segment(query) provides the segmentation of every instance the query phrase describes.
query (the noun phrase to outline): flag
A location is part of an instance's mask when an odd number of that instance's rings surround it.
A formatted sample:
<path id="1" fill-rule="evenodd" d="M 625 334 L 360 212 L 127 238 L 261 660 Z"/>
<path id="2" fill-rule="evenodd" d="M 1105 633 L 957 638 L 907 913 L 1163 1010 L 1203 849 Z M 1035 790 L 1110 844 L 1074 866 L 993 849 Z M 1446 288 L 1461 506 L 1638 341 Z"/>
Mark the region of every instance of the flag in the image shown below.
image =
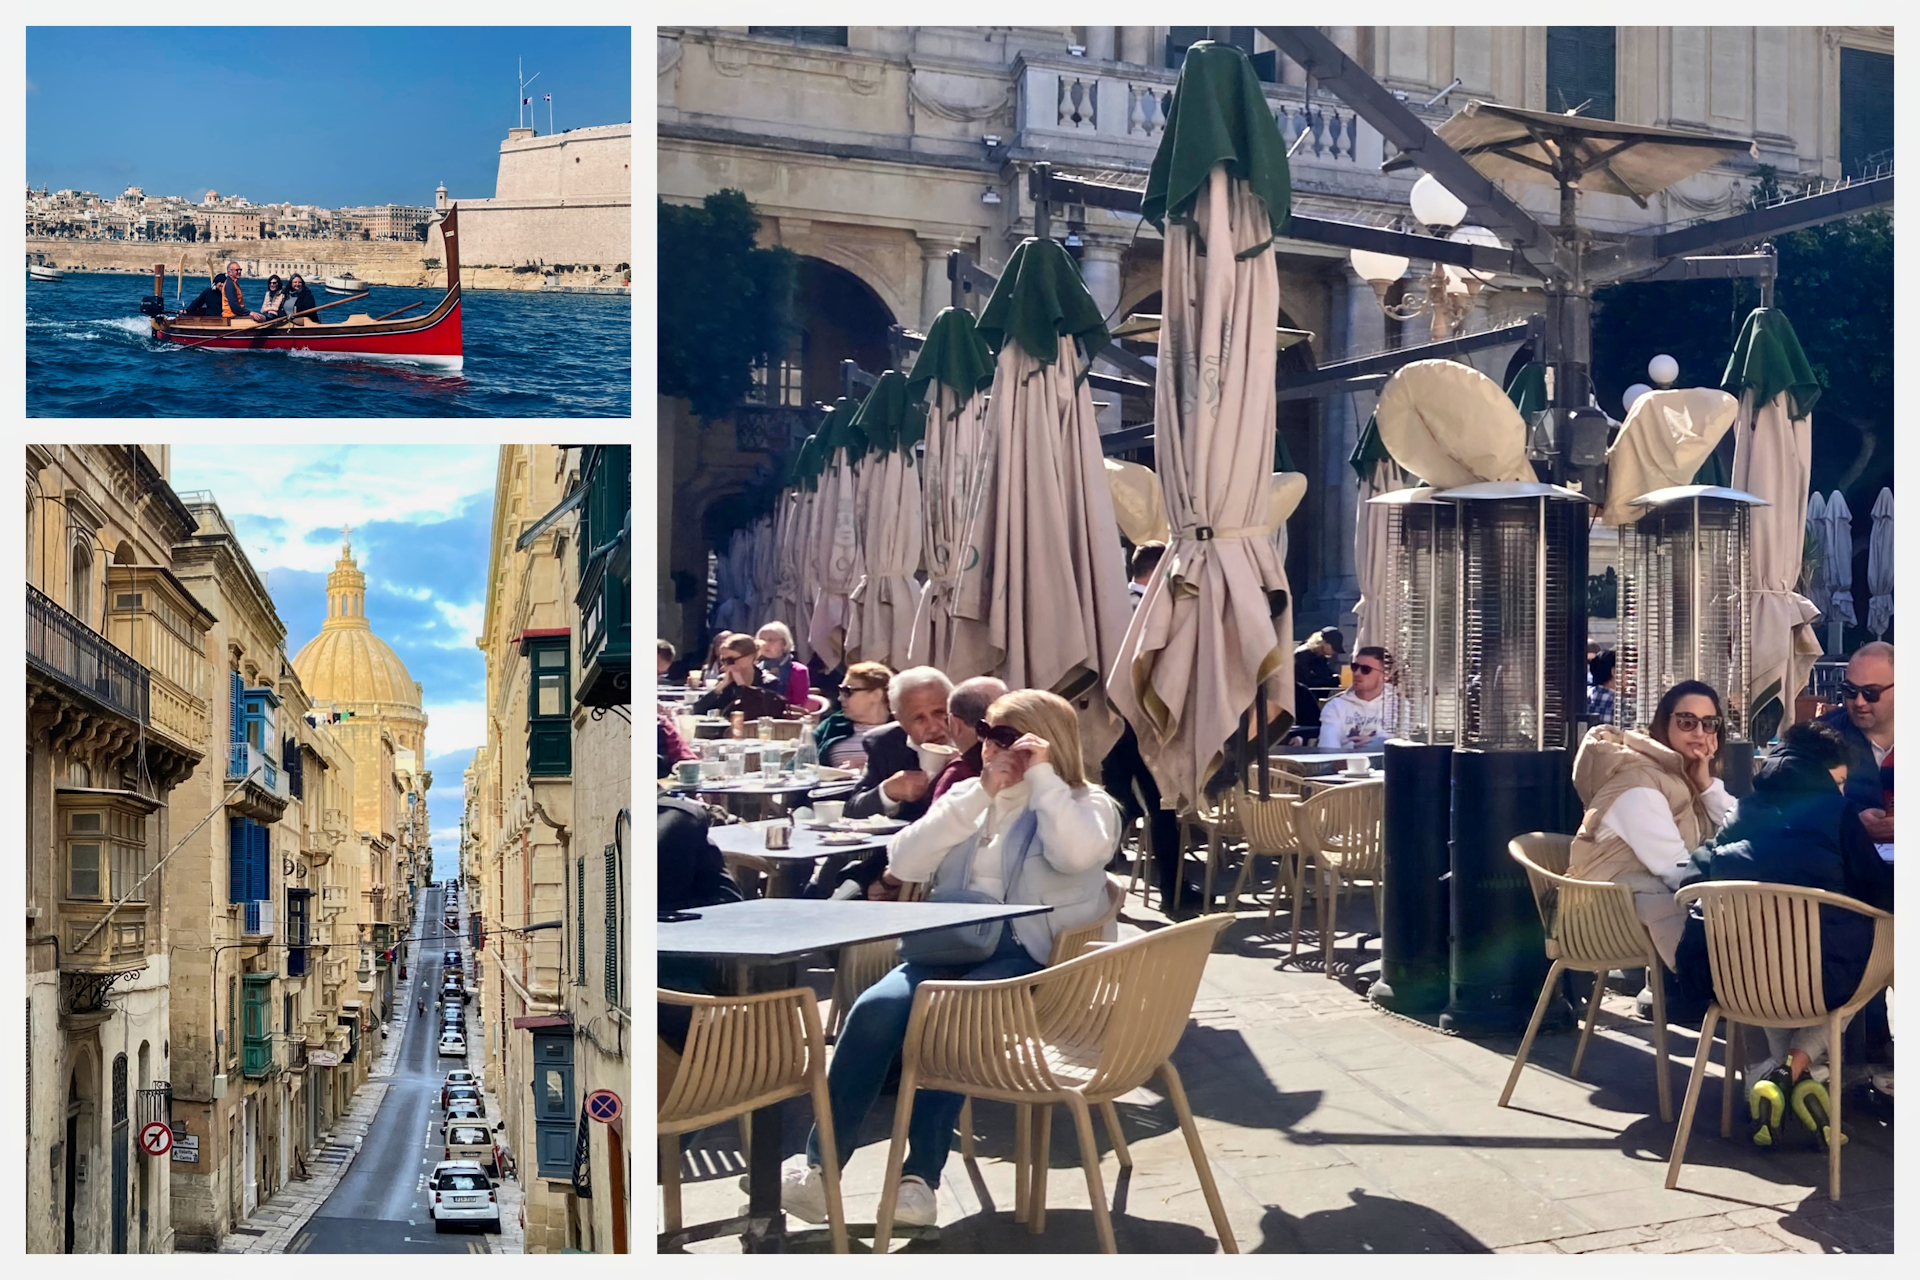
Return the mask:
<path id="1" fill-rule="evenodd" d="M 523 97 L 522 105 L 529 105 L 531 101 L 530 97 Z"/>
<path id="2" fill-rule="evenodd" d="M 549 104 L 551 101 L 551 94 L 545 95 L 545 99 Z"/>

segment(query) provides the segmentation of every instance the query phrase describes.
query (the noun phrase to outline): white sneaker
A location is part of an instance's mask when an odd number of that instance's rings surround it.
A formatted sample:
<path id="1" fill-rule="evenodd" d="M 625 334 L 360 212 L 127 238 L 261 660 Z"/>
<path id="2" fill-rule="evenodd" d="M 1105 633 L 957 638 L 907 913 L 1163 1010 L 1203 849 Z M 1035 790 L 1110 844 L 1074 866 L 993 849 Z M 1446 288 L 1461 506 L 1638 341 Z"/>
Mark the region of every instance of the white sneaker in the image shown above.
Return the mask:
<path id="1" fill-rule="evenodd" d="M 895 1224 L 916 1227 L 930 1227 L 937 1224 L 938 1209 L 935 1191 L 922 1179 L 915 1176 L 904 1176 L 899 1185 L 895 1211 Z"/>
<path id="2" fill-rule="evenodd" d="M 818 1224 L 827 1221 L 828 1215 L 823 1173 L 820 1166 L 808 1164 L 806 1155 L 800 1154 L 789 1158 L 782 1168 L 781 1185 L 781 1205 L 784 1210 L 807 1223 Z"/>

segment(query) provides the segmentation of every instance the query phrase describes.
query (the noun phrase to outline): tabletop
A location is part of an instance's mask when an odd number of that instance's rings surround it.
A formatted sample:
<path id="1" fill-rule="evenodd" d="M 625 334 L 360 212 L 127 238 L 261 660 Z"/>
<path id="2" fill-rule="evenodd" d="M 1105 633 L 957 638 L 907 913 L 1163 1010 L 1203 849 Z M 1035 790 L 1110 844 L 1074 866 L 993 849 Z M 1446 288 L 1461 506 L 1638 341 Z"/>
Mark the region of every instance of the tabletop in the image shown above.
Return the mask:
<path id="1" fill-rule="evenodd" d="M 710 841 L 724 853 L 749 854 L 773 861 L 812 860 L 827 856 L 864 855 L 884 847 L 888 839 L 905 825 L 900 824 L 872 833 L 860 833 L 869 837 L 857 843 L 826 843 L 821 838 L 828 833 L 812 830 L 804 823 L 794 823 L 788 850 L 765 848 L 764 833 L 768 823 L 741 823 L 714 827 L 709 830 Z M 778 825 L 787 825 L 783 820 Z"/>
<path id="2" fill-rule="evenodd" d="M 1329 752 L 1316 750 L 1304 751 L 1272 752 L 1269 758 L 1273 766 L 1301 776 L 1317 777 L 1344 771 L 1351 756 L 1366 756 L 1376 773 L 1384 763 L 1384 754 L 1380 749 L 1370 750 Z"/>
<path id="3" fill-rule="evenodd" d="M 791 962 L 810 954 L 860 943 L 905 936 L 956 926 L 1039 914 L 1052 910 L 1047 905 L 1027 904 L 836 901 L 796 898 L 761 898 L 686 911 L 658 920 L 656 950 L 661 954 L 771 965 Z"/>

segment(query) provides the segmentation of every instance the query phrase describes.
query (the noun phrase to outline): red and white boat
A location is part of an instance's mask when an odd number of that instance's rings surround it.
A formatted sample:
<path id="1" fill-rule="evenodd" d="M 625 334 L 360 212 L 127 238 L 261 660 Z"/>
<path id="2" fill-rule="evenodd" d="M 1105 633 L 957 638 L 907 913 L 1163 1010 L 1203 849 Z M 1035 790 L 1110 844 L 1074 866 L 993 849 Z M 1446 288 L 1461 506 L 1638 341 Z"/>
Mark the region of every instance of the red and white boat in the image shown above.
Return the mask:
<path id="1" fill-rule="evenodd" d="M 160 303 L 165 266 L 155 266 L 155 297 L 143 300 L 142 311 L 151 317 L 153 337 L 179 345 L 245 351 L 300 351 L 394 361 L 456 372 L 464 365 L 456 217 L 457 207 L 449 207 L 442 224 L 447 282 L 446 296 L 426 315 L 392 319 L 356 314 L 331 324 L 308 312 L 290 320 L 258 322 L 245 318 L 165 315 Z"/>

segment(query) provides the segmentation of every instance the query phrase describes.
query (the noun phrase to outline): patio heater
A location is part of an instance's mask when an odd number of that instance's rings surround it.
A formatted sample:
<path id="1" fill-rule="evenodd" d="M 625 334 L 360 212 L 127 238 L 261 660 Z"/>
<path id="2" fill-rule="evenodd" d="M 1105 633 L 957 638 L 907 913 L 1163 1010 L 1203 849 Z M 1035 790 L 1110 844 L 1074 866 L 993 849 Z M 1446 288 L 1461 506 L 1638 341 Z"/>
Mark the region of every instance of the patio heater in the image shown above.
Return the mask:
<path id="1" fill-rule="evenodd" d="M 1523 1031 L 1547 969 L 1542 930 L 1526 878 L 1508 856 L 1507 841 L 1520 832 L 1573 830 L 1579 810 L 1570 785 L 1569 735 L 1585 712 L 1568 704 L 1569 619 L 1585 586 L 1582 556 L 1588 499 L 1578 492 L 1537 482 L 1515 481 L 1465 485 L 1435 495 L 1459 506 L 1458 594 L 1460 613 L 1456 674 L 1458 713 L 1452 756 L 1451 878 L 1449 1002 L 1440 1019 L 1442 1028 L 1474 1036 Z"/>
<path id="2" fill-rule="evenodd" d="M 1395 735 L 1383 749 L 1386 772 L 1383 853 L 1386 866 L 1381 927 L 1381 977 L 1369 990 L 1369 999 L 1395 1012 L 1415 1016 L 1430 1015 L 1446 1003 L 1448 992 L 1448 823 L 1452 746 L 1458 723 L 1459 559 L 1460 504 L 1439 500 L 1431 486 L 1384 493 L 1370 502 L 1388 509 L 1388 571 L 1382 594 L 1387 643 L 1392 653 L 1400 714 Z"/>
<path id="3" fill-rule="evenodd" d="M 1720 691 L 1724 721 L 1722 753 L 1729 791 L 1744 795 L 1753 764 L 1745 701 L 1749 669 L 1748 600 L 1751 510 L 1765 501 L 1744 491 L 1715 486 L 1688 485 L 1656 490 L 1632 501 L 1640 517 L 1621 527 L 1621 644 L 1617 714 L 1620 725 L 1644 731 L 1651 726 L 1659 699 L 1666 690 L 1682 680 L 1702 680 Z"/>

